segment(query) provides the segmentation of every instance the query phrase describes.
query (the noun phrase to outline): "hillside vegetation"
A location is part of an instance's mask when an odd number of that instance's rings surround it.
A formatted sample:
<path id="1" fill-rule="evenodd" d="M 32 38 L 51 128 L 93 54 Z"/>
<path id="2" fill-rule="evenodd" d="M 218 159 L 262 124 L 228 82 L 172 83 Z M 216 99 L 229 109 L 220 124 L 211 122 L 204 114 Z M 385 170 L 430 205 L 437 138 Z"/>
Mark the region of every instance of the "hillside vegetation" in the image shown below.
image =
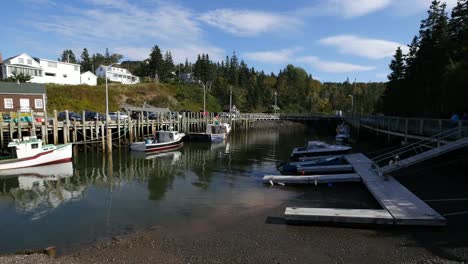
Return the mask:
<path id="1" fill-rule="evenodd" d="M 195 85 L 181 84 L 168 84 L 146 83 L 134 85 L 125 85 L 113 83 L 109 85 L 109 111 L 116 111 L 120 110 L 120 105 L 126 103 L 140 107 L 146 102 L 146 103 L 156 107 L 167 107 L 176 111 L 182 110 L 199 111 L 203 109 L 203 91 L 201 87 Z M 47 106 L 49 113 L 54 110 L 61 111 L 67 110 L 77 112 L 84 110 L 97 111 L 103 113 L 106 107 L 105 102 L 105 85 L 92 86 L 82 85 L 59 85 L 47 84 Z M 221 107 L 215 98 L 207 93 L 207 111 L 222 111 Z"/>

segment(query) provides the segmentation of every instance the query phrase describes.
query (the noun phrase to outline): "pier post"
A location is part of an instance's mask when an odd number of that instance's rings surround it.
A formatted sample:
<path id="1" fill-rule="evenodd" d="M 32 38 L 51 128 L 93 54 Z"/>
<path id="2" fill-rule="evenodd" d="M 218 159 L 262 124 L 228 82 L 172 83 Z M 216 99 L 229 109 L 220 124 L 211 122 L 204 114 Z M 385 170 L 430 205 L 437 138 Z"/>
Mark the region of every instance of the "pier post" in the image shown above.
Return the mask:
<path id="1" fill-rule="evenodd" d="M 63 140 L 64 144 L 68 143 L 69 139 L 69 133 L 70 129 L 69 122 L 70 122 L 69 117 L 69 111 L 67 110 L 65 110 L 65 126 L 62 126 L 63 136 Z"/>
<path id="2" fill-rule="evenodd" d="M 107 133 L 106 137 L 107 139 L 107 145 L 106 150 L 107 148 L 107 153 L 111 153 L 112 151 L 112 130 L 108 123 L 106 121 Z"/>
<path id="3" fill-rule="evenodd" d="M 53 112 L 54 116 L 53 123 L 53 139 L 54 137 L 53 141 L 56 146 L 58 143 L 58 126 L 57 121 L 58 123 L 57 118 L 57 110 L 54 110 Z"/>
<path id="4" fill-rule="evenodd" d="M 87 135 L 86 130 L 85 111 L 83 109 L 82 114 L 82 128 L 83 142 L 86 150 Z"/>
<path id="5" fill-rule="evenodd" d="M 45 134 L 44 141 L 43 139 L 44 144 L 48 144 L 48 130 L 49 132 L 48 127 L 49 123 L 48 118 L 47 108 L 45 108 L 44 111 L 44 120 L 45 130 Z"/>
<path id="6" fill-rule="evenodd" d="M 129 140 L 129 142 L 130 144 L 134 142 L 133 139 L 134 138 L 133 131 L 133 124 L 132 126 L 133 121 L 131 117 L 132 116 L 129 116 L 128 123 Z"/>
<path id="7" fill-rule="evenodd" d="M 22 130 L 21 117 L 21 113 L 19 109 L 17 112 L 17 125 L 18 135 L 18 139 L 20 139 L 21 141 L 22 135 Z"/>
<path id="8" fill-rule="evenodd" d="M 119 148 L 121 144 L 121 124 L 120 115 L 120 111 L 118 111 L 117 114 L 117 129 L 118 143 Z"/>
<path id="9" fill-rule="evenodd" d="M 1 149 L 3 149 L 4 145 L 4 136 L 3 132 L 4 134 L 3 125 L 3 121 L 2 119 L 2 124 L 0 126 L 0 141 Z"/>
<path id="10" fill-rule="evenodd" d="M 13 116 L 13 112 L 10 112 L 10 118 L 9 129 L 10 139 L 8 140 L 12 141 L 14 133 L 14 127 Z"/>
<path id="11" fill-rule="evenodd" d="M 101 127 L 101 138 L 102 148 L 102 152 L 106 151 L 105 150 L 105 136 L 104 132 L 105 133 L 104 125 L 102 122 Z"/>
<path id="12" fill-rule="evenodd" d="M 405 143 L 406 143 L 408 139 L 407 135 L 408 137 L 408 131 L 409 121 L 406 117 L 405 122 L 405 135 L 404 139 Z"/>
<path id="13" fill-rule="evenodd" d="M 47 130 L 46 125 L 41 125 L 41 138 L 43 143 L 46 144 L 48 143 L 46 143 L 47 141 Z"/>

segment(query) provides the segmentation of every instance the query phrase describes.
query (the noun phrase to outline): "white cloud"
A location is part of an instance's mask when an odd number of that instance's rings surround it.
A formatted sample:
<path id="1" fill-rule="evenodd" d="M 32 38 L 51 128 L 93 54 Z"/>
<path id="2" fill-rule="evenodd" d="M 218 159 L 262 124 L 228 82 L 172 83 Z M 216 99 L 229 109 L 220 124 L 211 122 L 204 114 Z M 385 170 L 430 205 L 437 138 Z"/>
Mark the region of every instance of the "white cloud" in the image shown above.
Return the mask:
<path id="1" fill-rule="evenodd" d="M 87 7 L 79 8 L 67 6 L 60 6 L 63 11 L 56 15 L 46 17 L 38 16 L 30 22 L 30 25 L 42 31 L 50 32 L 59 35 L 61 39 L 76 46 L 80 45 L 91 50 L 102 50 L 107 47 L 112 51 L 119 52 L 129 59 L 142 59 L 147 57 L 152 46 L 158 44 L 164 51 L 169 49 L 173 52 L 174 62 L 185 62 L 185 57 L 179 61 L 184 56 L 188 56 L 189 52 L 204 51 L 216 52 L 212 56 L 223 58 L 219 55 L 225 51 L 206 42 L 203 37 L 203 33 L 195 14 L 190 10 L 180 6 L 156 2 L 149 7 L 143 7 L 126 0 L 86 0 Z M 198 56 L 193 54 L 189 57 Z"/>
<path id="2" fill-rule="evenodd" d="M 299 20 L 290 16 L 280 14 L 249 10 L 220 9 L 216 9 L 203 14 L 199 18 L 204 22 L 210 25 L 221 29 L 232 34 L 239 36 L 253 36 L 269 32 L 275 32 L 291 29 L 301 24 Z"/>
<path id="3" fill-rule="evenodd" d="M 389 6 L 392 0 L 329 0 L 326 7 L 330 10 L 334 10 L 339 13 L 348 18 L 361 16 L 381 10 Z"/>
<path id="4" fill-rule="evenodd" d="M 291 49 L 287 49 L 267 51 L 251 52 L 247 52 L 243 54 L 246 59 L 250 59 L 251 60 L 265 63 L 278 64 L 284 64 L 290 62 L 294 60 L 294 57 L 295 53 L 301 48 L 293 48 Z"/>
<path id="5" fill-rule="evenodd" d="M 343 62 L 331 61 L 323 60 L 317 57 L 313 56 L 307 56 L 303 57 L 299 57 L 296 61 L 310 64 L 313 68 L 322 72 L 331 73 L 337 73 L 358 72 L 369 71 L 375 69 L 374 67 L 370 66 L 366 66 L 348 63 Z"/>
<path id="6" fill-rule="evenodd" d="M 401 47 L 404 53 L 408 52 L 407 51 L 407 46 L 396 42 L 384 40 L 377 39 L 363 38 L 357 36 L 349 35 L 339 35 L 326 38 L 320 40 L 320 43 L 331 46 L 336 47 L 340 53 L 354 55 L 371 59 L 380 59 L 390 57 L 394 54 L 397 47 Z"/>

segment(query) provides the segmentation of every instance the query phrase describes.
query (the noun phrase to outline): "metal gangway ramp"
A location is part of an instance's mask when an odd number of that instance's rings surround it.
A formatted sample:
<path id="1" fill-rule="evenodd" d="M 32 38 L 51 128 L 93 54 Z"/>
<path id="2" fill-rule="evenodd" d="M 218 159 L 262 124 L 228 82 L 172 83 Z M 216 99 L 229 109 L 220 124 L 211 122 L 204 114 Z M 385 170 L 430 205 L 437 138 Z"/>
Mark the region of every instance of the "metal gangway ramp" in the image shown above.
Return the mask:
<path id="1" fill-rule="evenodd" d="M 462 137 L 453 141 L 453 138 L 464 134 L 463 132 L 468 130 L 468 126 L 464 126 L 460 131 L 460 128 L 455 128 L 447 130 L 433 136 L 433 137 L 406 145 L 396 150 L 388 152 L 379 156 L 373 158 L 374 163 L 381 167 L 379 169 L 382 174 L 390 173 L 412 165 L 438 156 L 468 146 L 468 137 Z"/>

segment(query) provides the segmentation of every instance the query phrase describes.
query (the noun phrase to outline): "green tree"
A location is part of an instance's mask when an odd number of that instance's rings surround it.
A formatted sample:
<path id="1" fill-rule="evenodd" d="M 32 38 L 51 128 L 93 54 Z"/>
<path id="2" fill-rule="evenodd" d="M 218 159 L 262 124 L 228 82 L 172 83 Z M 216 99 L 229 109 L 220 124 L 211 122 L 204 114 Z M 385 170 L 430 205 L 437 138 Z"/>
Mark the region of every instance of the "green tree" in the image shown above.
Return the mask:
<path id="1" fill-rule="evenodd" d="M 71 49 L 67 49 L 63 51 L 61 57 L 57 60 L 64 62 L 73 63 L 77 63 L 76 57 Z"/>
<path id="2" fill-rule="evenodd" d="M 93 64 L 88 51 L 85 47 L 81 55 L 81 62 L 80 60 L 81 68 L 82 72 L 92 71 L 93 65 Z"/>

